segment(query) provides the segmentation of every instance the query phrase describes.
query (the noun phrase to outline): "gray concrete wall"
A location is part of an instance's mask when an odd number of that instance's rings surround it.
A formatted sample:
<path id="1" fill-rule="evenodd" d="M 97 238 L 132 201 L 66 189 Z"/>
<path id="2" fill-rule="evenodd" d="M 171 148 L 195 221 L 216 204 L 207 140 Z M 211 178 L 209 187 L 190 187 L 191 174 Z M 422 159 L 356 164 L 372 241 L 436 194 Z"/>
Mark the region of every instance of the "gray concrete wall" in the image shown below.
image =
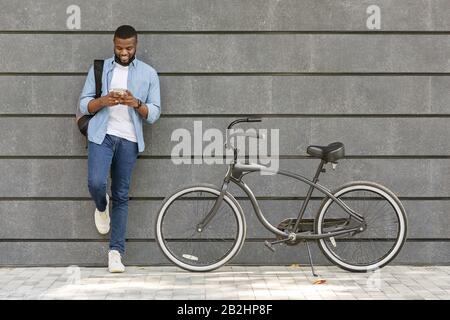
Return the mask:
<path id="1" fill-rule="evenodd" d="M 112 33 L 119 24 L 132 24 L 140 31 L 138 57 L 151 64 L 161 75 L 162 118 L 153 126 L 145 126 L 146 151 L 140 156 L 132 180 L 125 262 L 131 264 L 168 264 L 154 241 L 155 216 L 163 198 L 181 186 L 203 181 L 218 184 L 226 169 L 224 165 L 174 165 L 170 159 L 172 131 L 178 128 L 193 130 L 193 121 L 202 120 L 204 128 L 225 128 L 228 123 L 241 115 L 259 115 L 267 118 L 255 128 L 280 129 L 281 167 L 312 177 L 317 161 L 305 158 L 307 145 L 341 141 L 346 144 L 347 159 L 341 161 L 337 169 L 323 176 L 320 182 L 332 188 L 350 180 L 372 180 L 388 186 L 403 199 L 409 220 L 409 239 L 394 264 L 450 264 L 450 213 L 450 130 L 448 125 L 450 96 L 450 2 L 446 0 L 342 0 L 228 0 L 100 1 L 0 0 L 0 137 L 0 265 L 105 265 L 108 237 L 98 235 L 93 224 L 94 205 L 87 190 L 87 156 L 83 140 L 74 123 L 74 110 L 91 60 L 112 56 Z M 242 192 L 232 187 L 232 192 L 241 200 L 248 224 L 248 239 L 241 253 L 232 262 L 243 264 L 307 263 L 305 247 L 281 247 L 273 254 L 264 247 L 263 240 L 271 236 L 259 224 Z M 271 222 L 275 223 L 298 212 L 306 187 L 278 177 L 267 178 L 256 175 L 245 180 L 252 186 Z M 381 29 L 373 31 L 366 28 L 367 7 L 374 4 L 381 8 Z M 81 8 L 81 30 L 68 30 L 66 8 L 74 4 Z M 315 261 L 328 263 L 314 246 Z M 315 198 L 311 208 L 317 208 L 320 199 Z"/>

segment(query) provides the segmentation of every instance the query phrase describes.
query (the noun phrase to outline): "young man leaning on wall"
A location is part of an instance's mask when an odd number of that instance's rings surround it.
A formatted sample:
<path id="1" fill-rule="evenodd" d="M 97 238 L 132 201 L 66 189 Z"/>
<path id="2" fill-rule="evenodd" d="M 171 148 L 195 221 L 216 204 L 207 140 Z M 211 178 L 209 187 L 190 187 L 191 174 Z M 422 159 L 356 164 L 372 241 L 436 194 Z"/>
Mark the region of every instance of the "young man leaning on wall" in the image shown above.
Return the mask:
<path id="1" fill-rule="evenodd" d="M 151 66 L 136 58 L 136 53 L 138 38 L 136 31 L 132 26 L 124 25 L 116 29 L 113 40 L 114 46 L 114 57 L 104 60 L 102 78 L 102 96 L 95 99 L 96 90 L 94 72 L 94 66 L 90 68 L 80 97 L 79 106 L 81 113 L 85 115 L 94 115 L 89 122 L 87 135 L 88 141 L 88 188 L 96 207 L 94 215 L 95 224 L 99 233 L 106 234 L 111 230 L 108 257 L 108 268 L 110 272 L 124 272 L 125 268 L 121 261 L 125 251 L 125 240 L 128 212 L 129 187 L 133 169 L 137 159 L 138 153 L 144 151 L 145 146 L 143 136 L 143 121 L 149 124 L 154 124 L 160 117 L 160 94 L 159 79 L 157 73 Z M 111 169 L 111 198 L 106 191 L 108 174 Z M 108 210 L 112 202 L 111 214 Z"/>

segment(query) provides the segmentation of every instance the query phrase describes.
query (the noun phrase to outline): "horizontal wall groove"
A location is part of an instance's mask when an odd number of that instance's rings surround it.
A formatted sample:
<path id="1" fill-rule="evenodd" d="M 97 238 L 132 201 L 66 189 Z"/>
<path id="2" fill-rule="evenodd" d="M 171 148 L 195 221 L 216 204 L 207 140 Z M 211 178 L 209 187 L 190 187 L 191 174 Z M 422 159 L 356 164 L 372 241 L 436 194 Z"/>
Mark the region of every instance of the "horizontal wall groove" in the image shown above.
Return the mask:
<path id="1" fill-rule="evenodd" d="M 91 197 L 0 197 L 0 201 L 56 201 L 92 201 Z M 306 196 L 255 196 L 257 200 L 271 200 L 278 201 L 295 200 L 293 201 L 299 200 L 301 201 L 306 199 Z M 403 201 L 450 201 L 450 197 L 424 197 L 398 196 L 399 199 Z M 129 197 L 129 201 L 161 201 L 165 199 L 165 197 L 152 197 Z M 238 196 L 234 195 L 235 199 L 239 201 L 249 200 L 249 198 L 244 196 Z M 321 200 L 324 198 L 322 197 L 313 196 L 309 199 L 314 200 Z"/>
<path id="2" fill-rule="evenodd" d="M 264 119 L 269 118 L 273 119 L 280 118 L 359 118 L 363 119 L 368 118 L 450 118 L 450 114 L 423 114 L 419 113 L 411 114 L 298 114 L 300 113 L 292 114 L 264 114 L 260 113 L 250 114 L 199 114 L 193 113 L 191 114 L 161 114 L 160 118 L 234 118 L 257 117 L 261 117 L 263 121 Z M 60 114 L 30 114 L 32 113 L 25 114 L 9 113 L 1 114 L 0 112 L 0 118 L 75 118 L 75 114 L 70 114 L 66 113 Z"/>
<path id="3" fill-rule="evenodd" d="M 365 160 L 369 159 L 392 160 L 412 160 L 427 159 L 431 160 L 436 159 L 450 159 L 450 155 L 346 155 L 345 158 L 339 161 L 343 161 L 353 159 L 358 159 Z M 43 160 L 47 159 L 58 160 L 67 160 L 88 159 L 88 155 L 78 155 L 56 156 L 21 155 L 13 155 L 9 156 L 0 156 L 0 160 Z M 316 158 L 305 155 L 280 155 L 275 158 L 286 160 L 292 159 L 293 160 L 319 160 Z M 140 155 L 136 158 L 144 160 L 171 160 L 173 156 L 167 155 Z M 221 157 L 205 156 L 200 156 L 182 157 L 176 157 L 176 159 L 192 160 L 197 159 L 203 159 L 207 160 L 214 159 L 220 159 L 224 160 L 228 158 L 224 156 Z M 275 156 L 266 156 L 257 158 L 263 160 L 274 159 Z M 245 160 L 245 157 L 240 157 L 239 160 Z M 229 159 L 232 159 L 230 155 Z M 202 165 L 208 165 L 207 163 Z M 250 157 L 249 159 L 254 159 Z"/>
<path id="4" fill-rule="evenodd" d="M 109 239 L 50 239 L 52 238 L 46 239 L 8 239 L 0 239 L 0 242 L 63 242 L 67 242 L 71 243 L 78 242 L 109 242 Z M 450 238 L 408 238 L 405 242 L 450 242 Z M 155 238 L 134 238 L 132 239 L 126 239 L 125 242 L 156 242 Z M 265 240 L 270 239 L 269 236 L 265 238 L 246 238 L 245 242 L 261 243 L 263 245 Z M 388 241 L 390 240 L 384 239 L 371 239 L 378 242 Z M 181 241 L 186 239 L 180 239 Z"/>
<path id="5" fill-rule="evenodd" d="M 355 114 L 357 113 L 349 114 L 303 114 L 299 113 L 291 114 L 286 113 L 284 114 L 265 114 L 260 113 L 256 114 L 161 114 L 161 118 L 195 118 L 193 117 L 202 118 L 234 118 L 255 117 L 268 118 L 446 118 L 450 117 L 450 114 L 422 114 L 418 113 L 412 114 Z M 71 115 L 72 118 L 76 115 Z"/>
<path id="6" fill-rule="evenodd" d="M 190 77 L 195 76 L 450 76 L 450 72 L 316 72 L 310 71 L 312 72 L 158 72 L 158 76 L 186 76 Z M 88 72 L 4 72 L 0 71 L 0 76 L 86 76 Z"/>
<path id="7" fill-rule="evenodd" d="M 27 113 L 29 114 L 0 114 L 0 118 L 75 118 L 75 114 L 33 114 Z"/>
<path id="8" fill-rule="evenodd" d="M 0 201 L 90 201 L 93 200 L 89 197 L 0 197 Z M 164 199 L 164 197 L 129 197 L 130 202 L 131 201 L 137 201 L 135 200 L 142 201 L 142 200 L 149 201 L 160 201 Z"/>
<path id="9" fill-rule="evenodd" d="M 344 159 L 339 161 L 343 161 L 353 159 L 358 159 L 365 160 L 369 159 L 392 160 L 422 160 L 445 159 L 450 159 L 450 155 L 346 155 Z M 0 156 L 0 160 L 68 160 L 87 159 L 88 155 L 82 156 L 47 156 L 24 155 L 20 156 Z M 276 158 L 283 160 L 317 160 L 319 159 L 304 155 L 278 155 Z M 144 160 L 171 160 L 173 156 L 167 155 L 160 155 L 156 156 L 146 155 L 140 155 L 136 158 Z M 176 157 L 177 161 L 179 159 L 187 160 L 202 159 L 208 160 L 217 159 L 225 160 L 228 157 L 222 156 L 223 157 L 204 156 L 181 157 Z M 275 158 L 274 156 L 258 157 L 258 159 L 266 160 Z M 239 157 L 240 160 L 245 160 L 245 157 Z M 251 157 L 248 159 L 255 159 Z M 228 159 L 231 159 L 231 155 Z M 205 163 L 204 165 L 209 165 Z"/>
<path id="10" fill-rule="evenodd" d="M 45 76 L 62 76 L 60 77 L 69 76 L 87 76 L 87 72 L 1 72 L 0 70 L 0 76 L 40 76 L 38 77 Z"/>
<path id="11" fill-rule="evenodd" d="M 297 35 L 310 34 L 339 35 L 368 35 L 372 34 L 377 35 L 381 34 L 398 35 L 450 35 L 450 30 L 145 30 L 136 32 L 139 34 L 146 35 L 162 35 L 166 34 L 173 35 L 238 35 Z M 29 34 L 34 35 L 38 34 L 47 35 L 55 34 L 72 35 L 114 35 L 114 30 L 109 31 L 107 30 L 0 30 L 0 34 L 14 34 L 18 35 L 25 34 L 25 35 Z"/>

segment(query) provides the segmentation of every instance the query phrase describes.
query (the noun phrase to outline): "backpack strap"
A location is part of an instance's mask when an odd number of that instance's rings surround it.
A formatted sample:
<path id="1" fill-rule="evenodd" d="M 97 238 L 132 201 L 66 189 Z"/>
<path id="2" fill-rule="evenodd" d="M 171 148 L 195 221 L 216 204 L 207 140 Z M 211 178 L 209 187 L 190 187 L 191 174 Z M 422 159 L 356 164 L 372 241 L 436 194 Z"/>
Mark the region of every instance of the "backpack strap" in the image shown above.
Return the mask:
<path id="1" fill-rule="evenodd" d="M 102 91 L 102 76 L 103 72 L 104 60 L 94 60 L 94 69 L 95 85 L 96 89 L 95 98 L 97 98 L 101 97 Z M 85 147 L 87 150 L 88 146 L 88 142 L 87 133 L 86 136 L 86 145 Z"/>
<path id="2" fill-rule="evenodd" d="M 101 97 L 102 89 L 102 76 L 103 70 L 104 60 L 94 60 L 94 73 L 95 77 L 96 93 L 95 98 L 97 98 Z"/>

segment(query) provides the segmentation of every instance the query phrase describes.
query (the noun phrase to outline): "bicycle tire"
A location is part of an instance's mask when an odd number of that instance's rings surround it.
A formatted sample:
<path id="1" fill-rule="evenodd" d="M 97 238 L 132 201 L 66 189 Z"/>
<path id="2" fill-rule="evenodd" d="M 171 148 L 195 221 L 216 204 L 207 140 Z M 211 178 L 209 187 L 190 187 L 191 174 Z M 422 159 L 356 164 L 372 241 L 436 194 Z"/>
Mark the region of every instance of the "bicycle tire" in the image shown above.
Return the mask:
<path id="1" fill-rule="evenodd" d="M 167 228 L 169 228 L 170 220 L 168 210 L 177 200 L 184 201 L 180 198 L 189 193 L 196 192 L 203 192 L 208 193 L 216 197 L 220 194 L 220 190 L 216 186 L 208 184 L 201 184 L 182 188 L 175 192 L 170 196 L 166 198 L 158 212 L 155 226 L 156 230 L 155 234 L 157 242 L 164 255 L 172 262 L 179 267 L 186 270 L 194 272 L 206 272 L 214 270 L 224 265 L 240 252 L 245 239 L 246 231 L 246 227 L 245 218 L 241 207 L 234 197 L 226 191 L 222 205 L 216 215 L 211 221 L 207 228 L 220 227 L 220 230 L 208 232 L 214 237 L 221 232 L 227 231 L 223 224 L 219 224 L 220 221 L 213 221 L 219 216 L 224 204 L 228 205 L 231 213 L 230 218 L 227 219 L 227 223 L 236 223 L 234 232 L 230 239 L 225 239 L 221 242 L 217 238 L 210 240 L 205 238 L 177 239 L 169 237 L 176 237 L 177 231 L 171 232 L 165 230 L 165 220 L 167 220 Z M 217 254 L 214 250 L 210 250 L 205 243 L 212 244 L 218 242 L 224 244 L 228 242 L 232 242 L 231 246 L 227 251 L 225 255 L 211 262 L 203 259 L 199 261 L 201 255 L 187 254 L 187 250 L 181 248 L 181 246 L 191 247 L 194 252 L 194 246 L 204 246 L 195 250 L 204 253 L 203 250 L 208 250 L 210 259 L 213 254 Z M 190 231 L 194 230 L 192 236 L 196 235 L 196 224 L 200 220 L 195 220 L 197 212 L 189 217 L 184 217 L 186 224 Z M 184 203 L 177 206 L 183 208 L 184 212 L 193 212 L 193 210 L 188 210 L 189 205 Z M 184 223 L 177 218 L 175 223 Z M 180 254 L 176 251 L 179 246 Z"/>
<path id="2" fill-rule="evenodd" d="M 387 188 L 377 183 L 366 181 L 354 181 L 340 187 L 331 194 L 338 198 L 354 191 L 369 191 L 379 195 L 383 199 L 387 200 L 392 207 L 398 221 L 398 230 L 394 244 L 391 249 L 376 261 L 367 263 L 353 263 L 346 261 L 336 253 L 332 252 L 332 247 L 337 247 L 336 240 L 329 238 L 319 239 L 318 243 L 322 252 L 332 263 L 345 270 L 355 272 L 366 272 L 375 270 L 381 268 L 389 263 L 397 256 L 404 244 L 407 236 L 407 219 L 404 207 L 401 202 L 395 194 Z M 323 227 L 326 219 L 325 215 L 333 202 L 335 201 L 328 197 L 323 200 L 315 220 L 315 233 L 320 234 L 326 233 Z M 347 246 L 350 247 L 358 242 L 362 248 L 362 243 L 372 241 L 366 239 L 363 241 L 362 239 L 350 238 Z M 377 239 L 378 245 L 374 238 L 371 243 L 373 243 L 373 251 L 379 247 L 383 247 L 382 243 L 383 239 Z M 380 229 L 368 232 L 381 232 Z M 386 230 L 391 230 L 389 225 Z M 341 242 L 344 246 L 346 242 Z M 368 199 L 372 201 L 377 199 Z M 372 226 L 368 224 L 368 228 Z M 363 235 L 365 231 L 360 234 Z"/>

